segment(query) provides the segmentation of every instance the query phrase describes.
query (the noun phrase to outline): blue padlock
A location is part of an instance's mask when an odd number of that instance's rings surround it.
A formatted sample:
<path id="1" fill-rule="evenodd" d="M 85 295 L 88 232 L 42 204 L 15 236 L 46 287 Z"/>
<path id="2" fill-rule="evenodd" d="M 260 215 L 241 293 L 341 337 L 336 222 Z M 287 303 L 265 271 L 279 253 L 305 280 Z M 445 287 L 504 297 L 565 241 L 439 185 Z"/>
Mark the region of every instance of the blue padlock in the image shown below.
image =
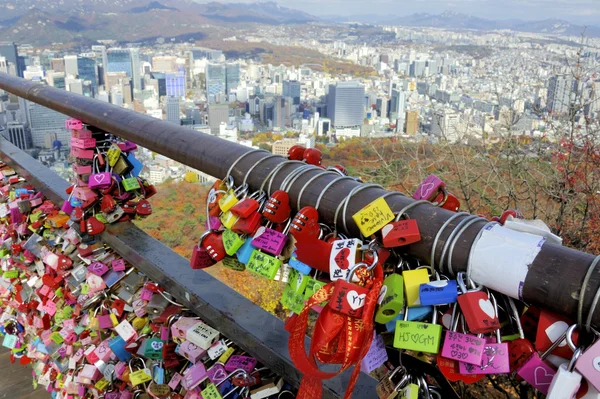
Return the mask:
<path id="1" fill-rule="evenodd" d="M 248 264 L 250 258 L 252 254 L 252 253 L 256 248 L 255 246 L 251 245 L 251 239 L 247 239 L 244 243 L 238 250 L 236 253 L 239 262 L 243 263 L 244 264 Z"/>
<path id="2" fill-rule="evenodd" d="M 296 252 L 294 251 L 291 256 L 289 262 L 289 266 L 297 270 L 301 273 L 305 275 L 309 275 L 312 270 L 312 268 L 304 263 L 298 260 L 296 256 Z"/>
<path id="3" fill-rule="evenodd" d="M 131 152 L 127 155 L 127 159 L 133 166 L 131 173 L 133 176 L 138 177 L 141 172 L 143 168 L 143 164 L 136 158 L 135 157 L 133 152 Z"/>
<path id="4" fill-rule="evenodd" d="M 433 306 L 419 306 L 410 308 L 408 315 L 408 321 L 421 321 L 425 319 L 430 315 L 433 310 Z M 396 325 L 396 321 L 400 321 L 404 320 L 404 311 L 396 316 L 393 320 L 385 324 L 388 332 L 392 332 L 395 331 Z"/>
<path id="5" fill-rule="evenodd" d="M 129 361 L 132 355 L 125 349 L 126 343 L 120 336 L 116 336 L 109 341 L 109 346 L 112 351 L 119 360 L 125 362 Z"/>
<path id="6" fill-rule="evenodd" d="M 420 301 L 421 305 L 443 305 L 457 302 L 458 292 L 456 280 L 434 280 L 420 285 Z"/>

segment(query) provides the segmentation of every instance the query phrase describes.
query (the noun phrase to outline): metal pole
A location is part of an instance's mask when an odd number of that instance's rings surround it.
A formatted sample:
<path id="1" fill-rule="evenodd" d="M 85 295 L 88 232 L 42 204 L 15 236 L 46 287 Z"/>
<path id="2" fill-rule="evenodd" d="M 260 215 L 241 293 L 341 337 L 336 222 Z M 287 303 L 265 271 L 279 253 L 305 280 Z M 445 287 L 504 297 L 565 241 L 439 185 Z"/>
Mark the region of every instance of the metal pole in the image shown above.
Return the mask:
<path id="1" fill-rule="evenodd" d="M 250 149 L 240 145 L 162 121 L 96 100 L 0 73 L 0 88 L 100 128 L 211 175 L 222 178 L 234 161 Z M 521 291 L 524 302 L 576 319 L 579 291 L 588 267 L 595 257 L 583 252 L 552 244 L 546 243 L 530 266 Z M 428 205 L 420 205 L 411 210 L 410 216 L 418 221 L 422 240 L 406 248 L 408 254 L 429 263 L 434 239 L 440 228 L 455 213 Z M 346 179 L 336 183 L 322 195 L 319 211 L 323 222 L 332 224 L 337 206 L 360 183 Z M 468 227 L 459 237 L 452 255 L 452 262 L 456 270 L 465 271 L 470 250 L 484 222 L 477 222 Z M 358 231 L 351 216 L 373 200 L 389 192 L 371 186 L 349 200 L 345 217 L 350 234 L 358 235 Z M 328 183 L 339 176 L 332 173 L 318 178 L 305 188 L 301 200 L 301 206 L 314 205 Z M 257 190 L 268 175 L 284 158 L 274 157 L 263 161 L 247 178 L 251 190 Z M 265 153 L 257 152 L 242 158 L 235 166 L 232 174 L 238 184 L 246 178 L 245 174 L 256 162 L 265 157 Z M 290 189 L 291 204 L 295 205 L 304 184 L 323 169 L 315 168 L 299 175 Z M 589 309 L 595 293 L 600 287 L 600 273 L 594 273 L 587 287 L 584 306 L 584 314 Z M 273 188 L 278 188 L 289 174 L 301 165 L 291 163 L 283 166 L 273 180 Z M 414 201 L 399 195 L 393 195 L 386 198 L 393 210 L 398 211 Z M 461 218 L 451 222 L 441 235 L 435 257 L 439 256 L 448 237 Z M 600 309 L 593 315 L 593 324 L 600 327 Z M 338 219 L 338 230 L 343 226 L 341 214 Z M 506 279 L 515 278 L 507 274 Z"/>

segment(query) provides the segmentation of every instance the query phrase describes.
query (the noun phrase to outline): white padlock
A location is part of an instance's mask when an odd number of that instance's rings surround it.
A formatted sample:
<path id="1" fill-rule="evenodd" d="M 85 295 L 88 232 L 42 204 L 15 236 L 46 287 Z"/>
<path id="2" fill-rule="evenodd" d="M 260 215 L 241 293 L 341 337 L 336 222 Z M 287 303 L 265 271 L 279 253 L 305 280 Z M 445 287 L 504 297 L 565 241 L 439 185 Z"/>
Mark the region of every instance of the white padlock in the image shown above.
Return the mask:
<path id="1" fill-rule="evenodd" d="M 562 363 L 559 367 L 558 370 L 553 379 L 547 394 L 547 399 L 561 399 L 574 398 L 580 388 L 582 379 L 582 375 L 574 370 L 576 361 L 577 361 L 583 352 L 581 348 L 576 348 L 572 340 L 572 335 L 577 325 L 571 325 L 567 331 L 567 342 L 574 352 L 573 356 L 568 365 Z"/>
<path id="2" fill-rule="evenodd" d="M 186 339 L 201 348 L 207 350 L 218 340 L 219 336 L 219 332 L 211 327 L 202 322 L 198 322 L 191 328 L 187 331 L 186 335 Z"/>

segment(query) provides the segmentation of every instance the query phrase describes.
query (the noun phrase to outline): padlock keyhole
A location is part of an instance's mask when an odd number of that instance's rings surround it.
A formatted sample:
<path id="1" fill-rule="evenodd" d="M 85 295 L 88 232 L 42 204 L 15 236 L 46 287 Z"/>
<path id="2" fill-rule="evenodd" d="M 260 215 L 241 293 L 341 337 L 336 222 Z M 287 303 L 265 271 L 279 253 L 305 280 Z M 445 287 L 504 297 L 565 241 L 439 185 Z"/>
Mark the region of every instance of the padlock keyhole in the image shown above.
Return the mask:
<path id="1" fill-rule="evenodd" d="M 396 315 L 395 314 L 396 312 L 392 309 L 384 309 L 382 313 L 386 316 Z"/>
<path id="2" fill-rule="evenodd" d="M 404 237 L 400 237 L 399 236 L 398 241 L 402 243 L 405 242 L 406 242 L 406 238 Z"/>

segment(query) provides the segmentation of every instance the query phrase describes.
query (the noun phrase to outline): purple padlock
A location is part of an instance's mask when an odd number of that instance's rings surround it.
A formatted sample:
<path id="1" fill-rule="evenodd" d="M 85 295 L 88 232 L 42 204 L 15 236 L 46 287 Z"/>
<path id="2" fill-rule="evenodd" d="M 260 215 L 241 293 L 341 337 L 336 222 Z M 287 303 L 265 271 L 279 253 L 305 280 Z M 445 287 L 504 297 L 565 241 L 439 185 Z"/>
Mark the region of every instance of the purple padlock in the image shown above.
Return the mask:
<path id="1" fill-rule="evenodd" d="M 199 347 L 193 343 L 187 340 L 179 345 L 176 351 L 182 356 L 194 364 L 198 363 L 206 354 L 207 351 Z"/>
<path id="2" fill-rule="evenodd" d="M 213 216 L 209 216 L 209 217 L 206 224 L 206 229 L 208 230 L 212 230 L 216 231 L 219 230 L 222 225 L 220 218 Z"/>
<path id="3" fill-rule="evenodd" d="M 479 366 L 462 362 L 459 362 L 459 369 L 461 374 L 466 374 L 470 375 L 475 374 L 504 374 L 510 372 L 510 368 L 508 344 L 504 343 L 491 343 L 487 342 L 484 347 L 481 366 Z"/>
<path id="4" fill-rule="evenodd" d="M 257 360 L 251 357 L 239 355 L 235 355 L 230 357 L 230 358 L 225 365 L 225 370 L 228 372 L 232 372 L 238 369 L 243 369 L 248 373 L 252 373 L 257 364 Z"/>
<path id="5" fill-rule="evenodd" d="M 87 270 L 92 273 L 98 276 L 103 276 L 109 270 L 108 266 L 107 266 L 101 262 L 93 262 L 88 266 Z"/>
<path id="6" fill-rule="evenodd" d="M 414 200 L 423 200 L 432 201 L 436 197 L 440 190 L 444 189 L 446 185 L 440 178 L 433 174 L 429 174 L 419 186 L 413 195 Z"/>
<path id="7" fill-rule="evenodd" d="M 268 253 L 272 255 L 276 256 L 280 255 L 284 247 L 287 242 L 288 236 L 270 228 L 263 226 L 259 227 L 252 240 L 251 245 Z"/>
<path id="8" fill-rule="evenodd" d="M 227 379 L 228 374 L 223 365 L 219 363 L 217 363 L 207 370 L 208 377 L 212 383 L 217 384 L 218 384 Z"/>

